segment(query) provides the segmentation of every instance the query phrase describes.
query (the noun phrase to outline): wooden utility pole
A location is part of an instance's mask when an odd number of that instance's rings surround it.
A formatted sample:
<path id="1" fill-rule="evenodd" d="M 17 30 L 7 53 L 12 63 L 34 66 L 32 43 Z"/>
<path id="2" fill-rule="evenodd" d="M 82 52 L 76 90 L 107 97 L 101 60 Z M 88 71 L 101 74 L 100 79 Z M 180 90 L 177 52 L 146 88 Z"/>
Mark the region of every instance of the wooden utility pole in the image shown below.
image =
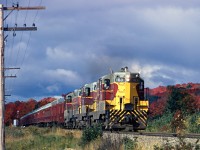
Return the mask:
<path id="1" fill-rule="evenodd" d="M 5 93 L 3 92 L 5 92 L 4 87 L 4 36 L 3 25 L 4 27 L 3 22 L 3 5 L 0 4 L 0 49 L 1 47 L 0 56 L 0 64 L 1 62 L 0 69 L 0 135 L 1 133 L 0 138 L 1 145 L 0 146 L 0 150 L 4 150 L 5 148 L 5 132 L 4 128 L 5 130 L 4 123 L 4 97 Z"/>
<path id="2" fill-rule="evenodd" d="M 4 71 L 7 69 L 20 69 L 18 68 L 5 68 L 4 65 L 4 31 L 36 31 L 37 29 L 37 27 L 9 27 L 4 28 L 4 20 L 8 17 L 7 15 L 4 19 L 4 11 L 11 11 L 10 13 L 8 14 L 13 13 L 11 12 L 15 10 L 19 11 L 20 10 L 34 10 L 45 9 L 45 7 L 37 6 L 39 7 L 19 7 L 18 5 L 13 7 L 3 7 L 2 3 L 1 5 L 0 3 L 0 49 L 1 47 L 0 54 L 0 150 L 5 150 L 5 131 L 4 116 L 5 98 L 5 78 L 8 77 L 17 77 L 15 76 L 6 76 L 4 75 Z"/>

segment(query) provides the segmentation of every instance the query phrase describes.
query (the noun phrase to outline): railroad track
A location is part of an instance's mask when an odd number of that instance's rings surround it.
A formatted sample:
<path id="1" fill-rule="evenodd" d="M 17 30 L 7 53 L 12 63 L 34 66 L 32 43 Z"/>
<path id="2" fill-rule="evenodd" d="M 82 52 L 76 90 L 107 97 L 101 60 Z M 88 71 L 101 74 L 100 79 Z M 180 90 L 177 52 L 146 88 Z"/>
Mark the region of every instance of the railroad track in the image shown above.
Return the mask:
<path id="1" fill-rule="evenodd" d="M 193 133 L 188 134 L 180 135 L 176 133 L 164 133 L 148 132 L 133 132 L 119 131 L 120 132 L 116 131 L 111 132 L 113 133 L 120 134 L 133 135 L 137 135 L 150 136 L 165 137 L 178 137 L 189 138 L 193 138 L 200 139 L 200 134 L 191 134 Z M 112 133 L 109 131 L 104 131 L 104 133 Z"/>

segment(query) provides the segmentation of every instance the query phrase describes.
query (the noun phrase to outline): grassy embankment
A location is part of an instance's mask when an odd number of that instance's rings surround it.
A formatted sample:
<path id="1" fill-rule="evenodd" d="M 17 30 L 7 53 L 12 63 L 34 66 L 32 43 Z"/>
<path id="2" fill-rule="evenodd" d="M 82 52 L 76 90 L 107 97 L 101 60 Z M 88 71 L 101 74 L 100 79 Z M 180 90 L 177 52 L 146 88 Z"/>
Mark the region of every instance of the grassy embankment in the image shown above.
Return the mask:
<path id="1" fill-rule="evenodd" d="M 77 149 L 78 145 L 78 140 L 80 139 L 81 135 L 81 131 L 71 131 L 58 128 L 40 128 L 32 126 L 24 128 L 14 127 L 7 127 L 6 130 L 6 150 L 63 150 L 66 148 L 72 148 Z"/>
<path id="2" fill-rule="evenodd" d="M 40 128 L 31 126 L 29 127 L 24 128 L 8 127 L 6 129 L 6 150 L 83 150 L 106 150 L 104 149 L 111 150 L 109 149 L 116 150 L 122 150 L 127 149 L 125 150 L 136 149 L 138 146 L 136 140 L 132 140 L 128 138 L 118 138 L 113 140 L 110 136 L 109 136 L 105 138 L 102 137 L 102 130 L 98 127 L 93 128 L 89 128 L 83 131 L 79 131 L 77 130 L 75 131 L 56 128 Z"/>
<path id="3" fill-rule="evenodd" d="M 147 142 L 143 143 L 136 138 L 135 139 L 131 139 L 127 137 L 115 137 L 114 139 L 109 135 L 103 138 L 102 135 L 102 131 L 100 127 L 89 128 L 82 131 L 76 130 L 77 131 L 68 130 L 57 128 L 40 128 L 31 126 L 24 128 L 6 127 L 6 149 L 9 150 L 83 150 L 106 150 L 104 149 L 111 150 L 145 150 L 150 148 L 155 150 L 168 149 L 180 150 L 185 149 L 196 149 L 194 150 L 200 149 L 200 145 L 196 143 L 185 143 L 184 139 L 180 139 L 179 144 L 171 146 L 169 142 L 163 145 L 155 143 L 148 144 L 148 148 L 143 145 Z"/>

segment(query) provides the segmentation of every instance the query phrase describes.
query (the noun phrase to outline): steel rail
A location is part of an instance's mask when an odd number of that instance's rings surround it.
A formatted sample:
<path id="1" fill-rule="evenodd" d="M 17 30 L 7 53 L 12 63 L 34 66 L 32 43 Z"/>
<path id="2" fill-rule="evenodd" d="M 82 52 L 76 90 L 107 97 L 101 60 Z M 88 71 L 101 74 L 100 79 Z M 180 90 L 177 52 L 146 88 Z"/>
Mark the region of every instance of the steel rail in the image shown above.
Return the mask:
<path id="1" fill-rule="evenodd" d="M 135 135 L 151 136 L 164 137 L 178 137 L 182 138 L 180 137 L 185 138 L 195 138 L 200 139 L 200 134 L 190 133 L 185 134 L 181 135 L 176 133 L 169 133 L 153 132 L 136 132 L 120 131 L 111 131 L 113 132 L 109 131 L 104 131 L 104 133 L 108 133 L 112 134 L 113 133 L 120 134 Z"/>

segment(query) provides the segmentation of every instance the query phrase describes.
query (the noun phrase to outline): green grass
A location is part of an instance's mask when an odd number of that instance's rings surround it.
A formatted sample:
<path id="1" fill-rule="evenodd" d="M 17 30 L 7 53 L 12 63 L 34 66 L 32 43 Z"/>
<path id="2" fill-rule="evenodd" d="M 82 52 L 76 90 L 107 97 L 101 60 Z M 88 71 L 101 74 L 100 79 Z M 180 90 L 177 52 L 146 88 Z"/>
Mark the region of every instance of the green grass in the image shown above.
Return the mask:
<path id="1" fill-rule="evenodd" d="M 172 128 L 171 124 L 173 119 L 173 115 L 171 113 L 167 113 L 159 117 L 149 120 L 147 124 L 148 124 L 147 127 L 146 131 L 149 132 L 172 132 Z M 200 133 L 200 112 L 198 112 L 191 115 L 184 116 L 184 120 L 183 122 L 185 126 L 184 132 L 187 133 Z"/>
<path id="2" fill-rule="evenodd" d="M 187 117 L 186 121 L 186 125 L 188 132 L 193 133 L 200 133 L 200 112 L 199 112 L 197 113 L 196 113 Z"/>
<path id="3" fill-rule="evenodd" d="M 164 115 L 154 119 L 148 120 L 147 127 L 146 131 L 151 132 L 170 132 L 171 130 L 170 124 L 173 117 L 174 116 L 170 113 L 168 113 L 164 114 Z"/>
<path id="4" fill-rule="evenodd" d="M 63 150 L 66 148 L 74 148 L 78 147 L 78 138 L 74 137 L 73 132 L 66 130 L 63 129 L 47 128 L 30 127 L 24 128 L 8 128 L 10 127 L 6 128 L 6 150 Z"/>

